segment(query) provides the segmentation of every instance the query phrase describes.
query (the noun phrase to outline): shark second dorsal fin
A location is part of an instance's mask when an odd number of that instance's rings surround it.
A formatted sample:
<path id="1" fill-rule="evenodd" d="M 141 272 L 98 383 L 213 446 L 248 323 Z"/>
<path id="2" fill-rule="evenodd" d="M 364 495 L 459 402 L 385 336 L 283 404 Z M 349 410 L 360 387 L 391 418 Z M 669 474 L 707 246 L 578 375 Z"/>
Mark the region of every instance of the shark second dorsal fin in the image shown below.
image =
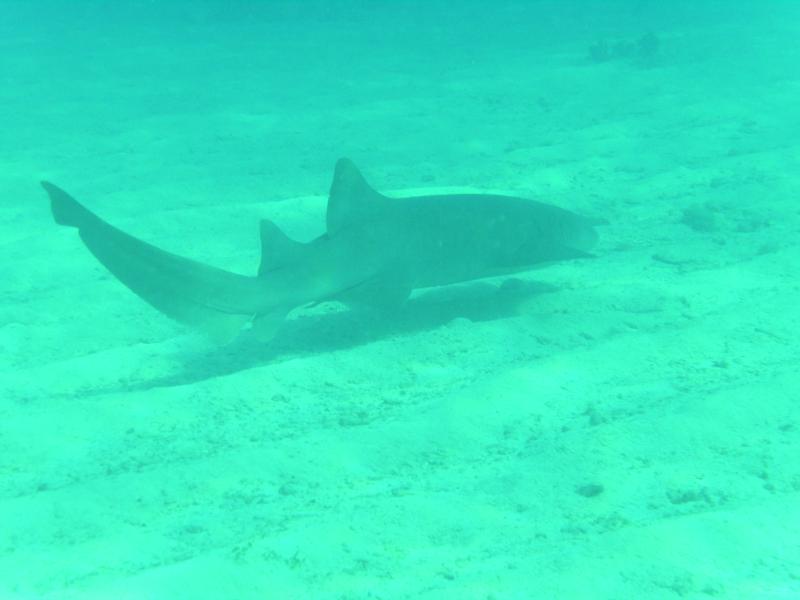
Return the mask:
<path id="1" fill-rule="evenodd" d="M 384 197 L 373 189 L 366 181 L 359 170 L 352 161 L 346 158 L 342 158 L 337 161 L 334 176 L 329 195 L 327 210 L 327 233 L 332 236 L 351 224 L 356 223 L 372 216 L 379 203 Z"/>
<path id="2" fill-rule="evenodd" d="M 257 276 L 261 277 L 278 268 L 297 262 L 306 245 L 291 239 L 272 221 L 264 219 L 260 221 L 261 260 Z"/>

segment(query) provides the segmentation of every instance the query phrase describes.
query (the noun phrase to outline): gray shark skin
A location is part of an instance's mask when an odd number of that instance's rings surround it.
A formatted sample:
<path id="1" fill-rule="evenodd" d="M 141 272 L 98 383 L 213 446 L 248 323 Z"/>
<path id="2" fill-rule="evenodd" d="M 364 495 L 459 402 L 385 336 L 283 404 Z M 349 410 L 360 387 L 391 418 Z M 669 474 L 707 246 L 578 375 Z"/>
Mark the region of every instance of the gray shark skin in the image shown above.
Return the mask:
<path id="1" fill-rule="evenodd" d="M 548 204 L 508 196 L 475 194 L 426 196 L 392 199 L 372 189 L 350 159 L 338 160 L 328 200 L 326 233 L 307 243 L 291 240 L 270 220 L 261 221 L 262 260 L 257 276 L 251 277 L 236 274 L 169 253 L 125 233 L 99 218 L 54 184 L 41 182 L 49 196 L 56 223 L 76 228 L 87 249 L 124 285 L 167 316 L 204 332 L 221 343 L 235 337 L 249 321 L 264 340 L 272 337 L 290 310 L 306 304 L 333 300 L 352 305 L 367 305 L 388 309 L 404 303 L 413 289 L 445 285 L 482 278 L 516 273 L 557 261 L 589 257 L 588 251 L 597 243 L 596 221 Z"/>

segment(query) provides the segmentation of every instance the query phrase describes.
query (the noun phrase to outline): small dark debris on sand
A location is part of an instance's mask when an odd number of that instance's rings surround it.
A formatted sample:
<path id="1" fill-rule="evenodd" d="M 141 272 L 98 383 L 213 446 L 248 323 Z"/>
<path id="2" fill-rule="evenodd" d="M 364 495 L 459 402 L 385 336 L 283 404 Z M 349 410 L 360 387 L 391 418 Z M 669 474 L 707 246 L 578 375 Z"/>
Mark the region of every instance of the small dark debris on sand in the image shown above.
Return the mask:
<path id="1" fill-rule="evenodd" d="M 658 58 L 661 44 L 659 39 L 654 33 L 650 32 L 643 35 L 634 41 L 626 40 L 619 40 L 612 42 L 601 40 L 589 47 L 589 60 L 594 63 L 602 63 L 614 61 L 629 61 L 642 66 L 652 66 Z"/>

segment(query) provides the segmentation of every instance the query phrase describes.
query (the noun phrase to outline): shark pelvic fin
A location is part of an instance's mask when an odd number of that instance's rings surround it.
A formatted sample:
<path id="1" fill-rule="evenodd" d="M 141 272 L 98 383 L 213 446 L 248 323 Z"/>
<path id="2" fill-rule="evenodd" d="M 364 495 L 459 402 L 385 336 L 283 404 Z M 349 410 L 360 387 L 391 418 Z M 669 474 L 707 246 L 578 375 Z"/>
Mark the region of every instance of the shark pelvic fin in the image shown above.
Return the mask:
<path id="1" fill-rule="evenodd" d="M 284 307 L 277 307 L 272 311 L 256 315 L 252 322 L 249 330 L 251 337 L 263 342 L 267 342 L 273 339 L 282 325 L 291 309 L 291 307 L 282 306 Z"/>

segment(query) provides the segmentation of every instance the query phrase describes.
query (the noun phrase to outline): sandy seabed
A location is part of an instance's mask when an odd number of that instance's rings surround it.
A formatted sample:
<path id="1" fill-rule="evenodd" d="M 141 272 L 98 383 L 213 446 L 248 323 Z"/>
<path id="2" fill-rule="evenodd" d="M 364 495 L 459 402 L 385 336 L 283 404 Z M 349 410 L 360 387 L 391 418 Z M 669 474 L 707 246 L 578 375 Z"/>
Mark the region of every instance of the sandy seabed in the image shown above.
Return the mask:
<path id="1" fill-rule="evenodd" d="M 189 19 L 180 31 L 131 23 L 63 30 L 43 25 L 5 32 L 0 111 L 5 116 L 0 147 L 0 354 L 0 599 L 347 598 L 571 599 L 680 598 L 787 599 L 800 597 L 800 378 L 798 366 L 800 223 L 800 79 L 796 13 L 786 18 L 664 27 L 653 60 L 591 60 L 592 31 L 525 43 L 521 27 L 496 38 L 462 24 L 446 32 L 423 20 L 412 44 L 401 26 L 389 36 L 371 21 L 273 22 L 262 27 Z M 343 154 L 356 161 L 377 189 L 398 195 L 453 190 L 510 192 L 607 219 L 595 259 L 564 263 L 514 277 L 419 292 L 393 319 L 350 312 L 334 303 L 296 311 L 271 345 L 244 338 L 218 348 L 164 318 L 125 290 L 86 252 L 74 232 L 53 225 L 38 179 L 55 180 L 115 225 L 167 249 L 247 274 L 258 264 L 257 221 L 267 216 L 302 240 L 321 232 L 332 163 Z M 602 34 L 635 40 L 635 28 Z"/>

